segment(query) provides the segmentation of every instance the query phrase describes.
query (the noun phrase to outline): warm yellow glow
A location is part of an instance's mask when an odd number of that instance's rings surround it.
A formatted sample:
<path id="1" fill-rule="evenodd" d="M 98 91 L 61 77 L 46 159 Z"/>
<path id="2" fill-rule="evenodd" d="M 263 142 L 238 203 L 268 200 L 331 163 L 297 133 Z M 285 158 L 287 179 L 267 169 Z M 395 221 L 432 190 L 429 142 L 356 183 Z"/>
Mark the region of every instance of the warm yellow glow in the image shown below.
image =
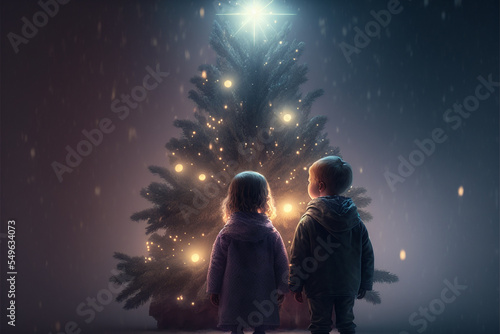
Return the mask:
<path id="1" fill-rule="evenodd" d="M 461 198 L 464 194 L 464 190 L 463 186 L 460 186 L 458 189 L 458 194 Z"/>
<path id="2" fill-rule="evenodd" d="M 284 212 L 288 213 L 292 211 L 293 207 L 291 204 L 287 203 L 288 204 L 285 204 L 283 208 L 284 210 Z"/>
<path id="3" fill-rule="evenodd" d="M 206 175 L 204 174 L 200 174 L 199 176 L 199 180 L 202 181 L 204 181 L 206 179 Z"/>
<path id="4" fill-rule="evenodd" d="M 178 172 L 182 172 L 183 168 L 183 165 L 181 164 L 177 164 L 175 167 L 175 171 Z"/>
<path id="5" fill-rule="evenodd" d="M 202 78 L 205 79 L 207 78 L 207 74 L 205 70 L 203 71 L 202 72 Z"/>
<path id="6" fill-rule="evenodd" d="M 195 253 L 195 255 L 194 253 L 191 257 L 191 260 L 196 263 L 197 262 L 200 260 L 200 256 L 199 255 Z"/>
<path id="7" fill-rule="evenodd" d="M 292 115 L 288 113 L 284 115 L 283 118 L 285 122 L 290 122 L 292 118 Z"/>
<path id="8" fill-rule="evenodd" d="M 224 83 L 224 85 L 226 88 L 230 88 L 232 86 L 232 82 L 230 80 L 226 80 Z"/>
<path id="9" fill-rule="evenodd" d="M 404 249 L 403 248 L 400 252 L 400 258 L 403 262 L 406 258 L 406 253 Z"/>

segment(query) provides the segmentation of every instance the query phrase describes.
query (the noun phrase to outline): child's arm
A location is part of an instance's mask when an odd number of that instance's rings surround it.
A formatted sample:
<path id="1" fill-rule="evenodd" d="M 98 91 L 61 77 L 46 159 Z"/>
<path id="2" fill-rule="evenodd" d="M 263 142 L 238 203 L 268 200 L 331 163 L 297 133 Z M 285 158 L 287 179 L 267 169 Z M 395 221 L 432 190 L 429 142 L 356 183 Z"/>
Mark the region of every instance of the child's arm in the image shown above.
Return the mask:
<path id="1" fill-rule="evenodd" d="M 224 245 L 223 237 L 219 234 L 215 241 L 212 249 L 211 258 L 207 275 L 207 293 L 214 294 L 220 294 L 224 275 L 226 265 L 227 257 L 227 245 Z"/>
<path id="2" fill-rule="evenodd" d="M 304 259 L 310 256 L 310 237 L 307 229 L 305 225 L 309 220 L 309 216 L 304 215 L 297 226 L 291 248 L 290 266 L 289 285 L 290 290 L 296 294 L 301 294 L 304 284 L 308 277 L 308 274 L 303 269 L 302 265 Z"/>
<path id="3" fill-rule="evenodd" d="M 361 279 L 360 290 L 368 291 L 372 290 L 374 270 L 374 255 L 372 245 L 369 238 L 368 232 L 366 228 L 363 223 L 362 242 L 362 247 L 361 270 Z"/>
<path id="4" fill-rule="evenodd" d="M 277 231 L 277 236 L 274 247 L 274 268 L 276 279 L 276 287 L 279 291 L 279 294 L 283 295 L 288 292 L 288 277 L 289 265 L 288 258 L 285 246 L 281 236 Z"/>

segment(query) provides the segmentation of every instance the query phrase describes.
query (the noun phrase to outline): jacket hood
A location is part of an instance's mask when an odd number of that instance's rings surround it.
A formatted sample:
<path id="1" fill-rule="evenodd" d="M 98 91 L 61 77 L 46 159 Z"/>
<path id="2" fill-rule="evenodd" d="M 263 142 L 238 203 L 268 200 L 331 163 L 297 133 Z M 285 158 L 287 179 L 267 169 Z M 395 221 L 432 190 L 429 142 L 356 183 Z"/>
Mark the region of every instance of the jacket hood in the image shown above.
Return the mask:
<path id="1" fill-rule="evenodd" d="M 308 203 L 305 214 L 311 217 L 324 227 L 329 233 L 333 233 L 347 231 L 358 225 L 361 221 L 356 206 L 353 201 L 349 198 L 341 196 L 327 196 L 314 199 Z"/>
<path id="2" fill-rule="evenodd" d="M 234 239 L 245 241 L 253 241 L 253 242 L 261 240 L 265 238 L 271 233 L 272 233 L 276 230 L 267 216 L 267 215 L 254 212 L 235 212 L 230 217 L 223 229 L 221 230 L 220 234 L 229 236 Z"/>

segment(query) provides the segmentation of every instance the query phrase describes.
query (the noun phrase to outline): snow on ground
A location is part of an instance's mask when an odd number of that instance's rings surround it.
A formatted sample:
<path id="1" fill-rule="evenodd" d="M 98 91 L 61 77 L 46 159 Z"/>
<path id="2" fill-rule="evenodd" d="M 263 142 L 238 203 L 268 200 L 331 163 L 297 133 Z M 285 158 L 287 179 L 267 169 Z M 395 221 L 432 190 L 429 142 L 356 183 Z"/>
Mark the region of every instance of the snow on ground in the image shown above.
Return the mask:
<path id="1" fill-rule="evenodd" d="M 148 330 L 105 330 L 97 332 L 93 331 L 94 334 L 151 334 L 155 333 L 166 334 L 227 334 L 231 332 L 227 331 L 228 332 L 214 330 L 186 331 L 163 330 L 151 329 Z M 269 331 L 265 333 L 272 334 L 310 334 L 310 331 L 300 330 L 280 330 L 276 331 Z M 357 334 L 374 334 L 379 332 L 356 331 Z M 252 330 L 247 330 L 244 334 L 252 334 Z M 329 333 L 334 334 L 338 333 L 335 329 Z"/>

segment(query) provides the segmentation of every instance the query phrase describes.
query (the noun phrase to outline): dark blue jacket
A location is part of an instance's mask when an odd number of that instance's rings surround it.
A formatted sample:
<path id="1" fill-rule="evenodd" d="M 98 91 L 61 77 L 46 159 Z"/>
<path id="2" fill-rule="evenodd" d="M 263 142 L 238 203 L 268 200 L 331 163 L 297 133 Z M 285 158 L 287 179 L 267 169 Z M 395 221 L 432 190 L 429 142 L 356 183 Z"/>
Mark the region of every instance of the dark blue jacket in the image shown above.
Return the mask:
<path id="1" fill-rule="evenodd" d="M 305 213 L 301 218 L 297 226 L 291 249 L 289 287 L 291 291 L 298 292 L 304 289 L 307 296 L 312 297 L 319 295 L 344 296 L 356 296 L 360 288 L 367 290 L 372 290 L 374 266 L 374 254 L 367 230 L 360 218 L 355 205 L 351 199 L 343 196 L 327 196 L 314 199 L 309 203 Z"/>

